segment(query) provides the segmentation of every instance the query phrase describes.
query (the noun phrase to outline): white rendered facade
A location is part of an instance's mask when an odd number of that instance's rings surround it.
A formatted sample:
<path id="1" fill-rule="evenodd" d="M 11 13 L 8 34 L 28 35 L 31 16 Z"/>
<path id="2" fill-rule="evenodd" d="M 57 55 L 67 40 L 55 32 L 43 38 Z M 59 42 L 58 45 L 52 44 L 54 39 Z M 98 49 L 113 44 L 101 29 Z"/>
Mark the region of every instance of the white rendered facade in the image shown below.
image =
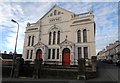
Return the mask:
<path id="1" fill-rule="evenodd" d="M 65 60 L 69 59 L 68 63 L 71 65 L 77 65 L 78 56 L 80 58 L 84 58 L 85 55 L 87 57 L 85 58 L 91 59 L 91 56 L 95 56 L 96 55 L 95 42 L 95 25 L 93 12 L 91 11 L 81 14 L 76 14 L 66 10 L 57 6 L 55 6 L 39 20 L 35 23 L 28 23 L 26 28 L 25 35 L 23 51 L 23 57 L 25 60 L 29 60 L 34 61 L 34 60 L 36 57 L 36 52 L 39 50 L 41 50 L 42 58 L 44 62 L 43 64 L 57 64 L 61 65 L 64 63 L 63 60 L 63 59 Z M 68 52 L 66 51 L 63 52 L 63 50 L 68 50 Z M 65 59 L 66 57 L 64 57 L 65 55 L 67 56 L 67 59 Z"/>

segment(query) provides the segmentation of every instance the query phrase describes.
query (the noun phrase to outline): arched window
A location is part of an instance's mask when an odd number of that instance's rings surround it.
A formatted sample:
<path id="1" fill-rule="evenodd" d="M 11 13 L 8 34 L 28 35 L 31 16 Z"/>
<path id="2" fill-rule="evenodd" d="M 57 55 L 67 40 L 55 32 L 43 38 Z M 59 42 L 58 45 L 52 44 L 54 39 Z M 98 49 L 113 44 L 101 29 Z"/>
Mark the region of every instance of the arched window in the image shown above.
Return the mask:
<path id="1" fill-rule="evenodd" d="M 31 35 L 30 37 L 29 35 L 28 40 L 28 46 L 30 46 Z"/>
<path id="2" fill-rule="evenodd" d="M 81 31 L 79 29 L 77 32 L 77 42 L 80 43 L 81 41 Z"/>
<path id="3" fill-rule="evenodd" d="M 49 34 L 49 46 L 51 43 L 51 31 Z"/>
<path id="4" fill-rule="evenodd" d="M 54 15 L 56 15 L 57 11 L 55 9 L 54 11 Z"/>
<path id="5" fill-rule="evenodd" d="M 83 42 L 87 42 L 87 30 L 85 28 L 83 31 Z"/>
<path id="6" fill-rule="evenodd" d="M 34 44 L 34 36 L 32 36 L 32 45 L 31 46 L 35 45 Z"/>
<path id="7" fill-rule="evenodd" d="M 53 35 L 53 44 L 55 44 L 56 36 L 56 32 L 54 30 Z"/>
<path id="8" fill-rule="evenodd" d="M 61 43 L 60 42 L 60 31 L 58 31 L 57 40 L 57 44 Z"/>

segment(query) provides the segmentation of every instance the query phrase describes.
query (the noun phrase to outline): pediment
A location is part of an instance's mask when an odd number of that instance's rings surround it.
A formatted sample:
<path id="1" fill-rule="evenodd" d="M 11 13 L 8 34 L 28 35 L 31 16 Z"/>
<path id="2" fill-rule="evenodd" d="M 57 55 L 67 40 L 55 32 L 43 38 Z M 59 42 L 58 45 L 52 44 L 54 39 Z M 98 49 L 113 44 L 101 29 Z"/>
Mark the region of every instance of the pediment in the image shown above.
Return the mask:
<path id="1" fill-rule="evenodd" d="M 67 10 L 55 5 L 56 6 L 54 6 L 41 18 L 38 22 L 41 20 L 43 20 L 45 17 L 45 19 L 50 18 L 59 17 L 63 15 L 73 15 L 74 13 L 70 11 Z M 56 19 L 51 19 L 51 21 L 54 20 L 52 21 L 56 20 L 60 20 L 60 18 L 54 18 Z"/>
<path id="2" fill-rule="evenodd" d="M 74 43 L 72 43 L 72 42 L 67 40 L 66 38 L 64 41 L 60 43 L 60 46 L 65 45 L 74 45 Z"/>
<path id="3" fill-rule="evenodd" d="M 45 47 L 46 45 L 39 41 L 38 43 L 34 45 L 35 48 L 40 47 Z"/>

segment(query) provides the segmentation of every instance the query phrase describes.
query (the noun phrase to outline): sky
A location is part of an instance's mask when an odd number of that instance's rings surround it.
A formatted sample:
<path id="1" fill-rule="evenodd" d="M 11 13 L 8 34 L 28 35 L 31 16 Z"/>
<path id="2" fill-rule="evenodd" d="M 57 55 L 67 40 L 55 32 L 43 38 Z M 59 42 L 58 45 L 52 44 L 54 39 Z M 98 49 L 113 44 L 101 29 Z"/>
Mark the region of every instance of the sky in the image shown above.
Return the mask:
<path id="1" fill-rule="evenodd" d="M 29 0 L 29 2 L 28 2 L 25 0 L 23 2 L 19 0 L 17 2 L 14 0 L 8 1 L 10 0 L 5 0 L 0 2 L 0 51 L 2 52 L 7 51 L 7 53 L 12 52 L 14 52 L 15 45 L 15 41 L 17 28 L 17 24 L 12 22 L 11 19 L 15 19 L 19 24 L 19 32 L 17 46 L 17 53 L 21 53 L 22 55 L 23 49 L 25 30 L 25 28 L 27 24 L 27 22 L 34 23 L 36 22 L 45 14 L 55 5 L 59 6 L 65 9 L 75 13 L 78 14 L 88 11 L 92 9 L 94 14 L 96 26 L 96 34 L 95 38 L 96 46 L 96 53 L 104 48 L 110 43 L 112 43 L 118 40 L 118 0 L 108 0 L 110 1 L 106 0 L 106 2 L 103 2 L 103 0 L 100 0 L 100 2 L 96 2 L 95 0 L 90 0 L 89 2 L 86 0 L 82 0 L 78 2 L 77 0 L 74 0 L 70 2 L 67 1 L 69 0 L 63 0 L 61 3 L 60 0 L 56 1 L 55 0 L 51 0 L 51 2 L 46 2 L 49 0 L 40 0 L 42 1 L 37 0 L 31 1 L 33 0 Z"/>

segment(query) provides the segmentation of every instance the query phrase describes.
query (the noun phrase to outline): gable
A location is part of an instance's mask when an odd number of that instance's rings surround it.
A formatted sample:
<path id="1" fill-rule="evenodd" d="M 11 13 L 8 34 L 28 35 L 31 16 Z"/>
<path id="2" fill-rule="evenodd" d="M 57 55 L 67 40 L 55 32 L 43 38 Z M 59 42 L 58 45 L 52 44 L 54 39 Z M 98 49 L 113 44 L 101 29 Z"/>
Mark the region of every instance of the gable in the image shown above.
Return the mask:
<path id="1" fill-rule="evenodd" d="M 38 43 L 34 45 L 35 48 L 40 47 L 44 47 L 46 45 L 44 44 L 43 43 L 39 41 Z"/>
<path id="2" fill-rule="evenodd" d="M 71 15 L 73 15 L 75 14 L 69 11 L 59 7 L 55 5 L 55 6 L 48 11 L 39 21 L 43 22 L 41 23 L 43 24 L 47 24 L 57 22 L 59 22 L 63 20 L 66 21 L 64 20 L 71 19 Z M 68 19 L 66 19 L 66 18 L 67 18 Z"/>

